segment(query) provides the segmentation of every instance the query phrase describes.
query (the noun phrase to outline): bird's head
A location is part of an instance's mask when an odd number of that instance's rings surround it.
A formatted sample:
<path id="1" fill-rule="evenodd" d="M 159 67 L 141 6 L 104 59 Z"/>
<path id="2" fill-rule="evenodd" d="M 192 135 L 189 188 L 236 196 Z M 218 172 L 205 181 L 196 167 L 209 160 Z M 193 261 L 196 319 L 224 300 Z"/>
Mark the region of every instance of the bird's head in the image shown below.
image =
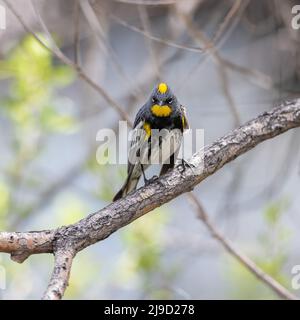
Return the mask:
<path id="1" fill-rule="evenodd" d="M 157 85 L 154 89 L 152 93 L 150 98 L 151 100 L 151 111 L 154 116 L 159 117 L 167 117 L 170 115 L 177 105 L 177 100 L 170 88 L 169 88 L 167 84 L 162 82 Z"/>

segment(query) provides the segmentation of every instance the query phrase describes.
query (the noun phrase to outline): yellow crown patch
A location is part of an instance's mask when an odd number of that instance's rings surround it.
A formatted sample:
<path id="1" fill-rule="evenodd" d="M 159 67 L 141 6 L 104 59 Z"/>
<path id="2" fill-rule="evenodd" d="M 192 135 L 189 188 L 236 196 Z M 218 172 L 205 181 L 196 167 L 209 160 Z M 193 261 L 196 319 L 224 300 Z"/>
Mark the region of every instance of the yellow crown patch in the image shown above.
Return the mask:
<path id="1" fill-rule="evenodd" d="M 166 93 L 168 89 L 168 87 L 166 83 L 160 83 L 158 86 L 158 91 L 162 94 Z"/>

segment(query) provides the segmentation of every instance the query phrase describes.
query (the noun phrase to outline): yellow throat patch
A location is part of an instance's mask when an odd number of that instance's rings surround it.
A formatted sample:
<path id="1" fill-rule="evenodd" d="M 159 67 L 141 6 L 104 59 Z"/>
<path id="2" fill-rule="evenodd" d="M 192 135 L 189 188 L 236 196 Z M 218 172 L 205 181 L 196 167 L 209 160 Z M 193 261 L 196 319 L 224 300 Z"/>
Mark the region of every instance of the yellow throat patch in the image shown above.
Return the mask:
<path id="1" fill-rule="evenodd" d="M 160 106 L 156 104 L 151 107 L 151 111 L 153 114 L 154 115 L 158 117 L 167 117 L 171 114 L 172 110 L 168 105 L 166 105 Z"/>
<path id="2" fill-rule="evenodd" d="M 163 94 L 167 92 L 168 88 L 167 84 L 165 83 L 161 83 L 158 85 L 158 89 L 159 93 Z"/>

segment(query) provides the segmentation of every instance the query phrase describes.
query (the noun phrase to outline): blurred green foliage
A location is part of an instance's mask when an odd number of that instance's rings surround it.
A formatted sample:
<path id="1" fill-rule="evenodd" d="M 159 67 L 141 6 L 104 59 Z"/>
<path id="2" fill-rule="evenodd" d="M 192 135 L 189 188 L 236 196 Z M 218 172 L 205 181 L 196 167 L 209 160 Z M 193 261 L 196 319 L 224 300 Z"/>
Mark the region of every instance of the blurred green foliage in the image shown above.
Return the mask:
<path id="1" fill-rule="evenodd" d="M 16 227 L 16 221 L 20 220 L 17 216 L 24 218 L 31 213 L 28 206 L 18 202 L 17 193 L 23 188 L 28 190 L 39 187 L 38 179 L 25 177 L 27 168 L 42 152 L 50 133 L 60 133 L 64 134 L 74 131 L 78 126 L 75 115 L 67 106 L 65 98 L 61 98 L 58 94 L 59 90 L 73 82 L 74 78 L 73 72 L 69 67 L 55 64 L 51 53 L 43 47 L 31 36 L 26 36 L 17 46 L 12 49 L 5 60 L 0 60 L 0 79 L 4 81 L 8 87 L 8 94 L 0 100 L 0 116 L 4 116 L 9 126 L 9 133 L 6 137 L 11 148 L 10 161 L 8 161 L 2 173 L 0 185 L 2 197 L 0 205 L 0 228 L 9 228 L 12 221 Z M 42 34 L 38 36 L 46 43 L 48 43 Z M 2 219 L 5 215 L 8 219 Z"/>
<path id="2" fill-rule="evenodd" d="M 283 221 L 284 214 L 288 208 L 289 203 L 285 198 L 269 204 L 264 210 L 263 215 L 264 229 L 259 236 L 255 247 L 261 248 L 259 252 L 256 251 L 255 256 L 250 254 L 251 259 L 263 270 L 272 277 L 284 286 L 290 289 L 290 279 L 285 272 L 284 268 L 288 259 L 288 255 L 289 241 L 292 235 L 288 227 L 286 227 Z M 230 262 L 228 272 L 230 281 L 232 282 L 231 288 L 233 298 L 238 299 L 277 299 L 278 297 L 275 293 L 259 280 L 242 265 L 230 256 Z"/>
<path id="3" fill-rule="evenodd" d="M 84 202 L 79 197 L 72 194 L 67 194 L 60 198 L 57 202 L 55 206 L 56 208 L 56 217 L 57 215 L 56 221 L 57 225 L 66 225 L 74 223 L 84 218 L 85 217 L 87 212 L 88 212 L 88 208 Z"/>
<path id="4" fill-rule="evenodd" d="M 126 170 L 125 166 L 105 165 L 99 165 L 95 156 L 93 156 L 86 162 L 86 167 L 92 176 L 97 178 L 96 181 L 97 186 L 93 195 L 93 196 L 104 201 L 111 202 L 112 199 L 117 190 L 116 189 L 117 186 L 121 186 L 126 177 Z"/>
<path id="5" fill-rule="evenodd" d="M 76 116 L 68 106 L 66 99 L 59 96 L 59 91 L 73 82 L 75 73 L 68 67 L 56 64 L 50 52 L 44 48 L 32 37 L 28 36 L 16 47 L 12 49 L 6 60 L 0 61 L 0 77 L 8 88 L 8 95 L 0 100 L 0 115 L 8 119 L 10 134 L 7 138 L 11 149 L 11 156 L 0 176 L 0 229 L 14 229 L 21 222 L 31 217 L 33 205 L 21 203 L 18 194 L 24 190 L 32 190 L 35 194 L 41 187 L 41 183 L 37 176 L 26 177 L 27 168 L 37 159 L 46 145 L 47 139 L 52 134 L 67 134 L 79 128 Z M 161 207 L 134 222 L 119 232 L 117 245 L 112 237 L 100 244 L 117 256 L 113 258 L 113 267 L 103 271 L 102 261 L 107 261 L 105 254 L 97 252 L 99 247 L 95 246 L 79 254 L 74 261 L 69 287 L 66 293 L 66 298 L 114 298 L 114 290 L 125 292 L 135 298 L 171 299 L 176 297 L 173 287 L 174 279 L 180 272 L 180 264 L 171 264 L 164 260 L 167 250 L 165 235 L 168 218 L 168 213 L 165 207 Z M 291 234 L 281 221 L 289 203 L 283 200 L 271 204 L 265 210 L 263 216 L 265 228 L 257 240 L 260 251 L 254 258 L 255 262 L 264 270 L 281 283 L 289 287 L 289 282 L 283 270 L 288 257 L 288 241 Z M 23 297 L 36 297 L 33 282 L 29 280 L 33 278 L 36 270 L 43 274 L 38 279 L 40 287 L 44 287 L 50 276 L 51 256 L 33 257 L 21 266 L 13 264 L 6 255 L 1 264 L 6 267 L 11 290 L 17 294 L 13 297 L 19 298 L 17 292 Z M 85 191 L 99 203 L 110 202 L 116 190 L 123 183 L 126 173 L 125 167 L 101 166 L 96 162 L 96 158 L 92 155 L 81 169 L 96 184 Z M 231 263 L 227 276 L 233 284 L 234 291 L 231 295 L 235 298 L 276 298 L 276 296 L 239 263 L 230 258 Z M 54 202 L 51 224 L 62 225 L 73 223 L 85 217 L 90 208 L 84 198 L 70 192 L 62 193 Z M 115 246 L 121 246 L 121 254 L 116 253 Z M 38 35 L 46 42 L 44 36 Z"/>
<path id="6" fill-rule="evenodd" d="M 0 181 L 0 227 L 4 226 L 5 225 L 5 221 L 8 209 L 9 203 L 10 192 L 8 186 L 2 181 Z"/>
<path id="7" fill-rule="evenodd" d="M 118 266 L 118 281 L 125 282 L 136 282 L 140 284 L 139 290 L 144 294 L 139 298 L 152 298 L 171 299 L 173 296 L 173 292 L 170 288 L 176 274 L 174 266 L 165 265 L 162 258 L 165 250 L 165 228 L 168 221 L 167 213 L 164 208 L 159 208 L 130 224 L 121 234 L 124 248 L 124 252 L 119 260 Z"/>
<path id="8" fill-rule="evenodd" d="M 73 71 L 68 66 L 54 65 L 51 53 L 39 44 L 32 36 L 28 36 L 15 48 L 11 52 L 7 60 L 0 61 L 0 78 L 5 78 L 10 80 L 10 87 L 9 96 L 0 103 L 15 126 L 16 134 L 17 138 L 20 139 L 19 134 L 38 133 L 52 131 L 60 131 L 64 132 L 75 125 L 74 117 L 64 112 L 55 91 L 70 84 L 74 79 Z M 39 35 L 42 40 L 47 43 L 43 36 Z"/>
<path id="9" fill-rule="evenodd" d="M 32 165 L 46 146 L 47 139 L 53 134 L 65 134 L 78 129 L 76 117 L 66 105 L 66 99 L 59 96 L 59 90 L 71 84 L 74 79 L 73 71 L 66 66 L 56 65 L 50 52 L 44 49 L 33 37 L 29 36 L 23 39 L 18 46 L 12 49 L 6 60 L 0 61 L 0 79 L 5 82 L 9 89 L 7 96 L 0 100 L 0 116 L 5 117 L 10 126 L 11 134 L 8 138 L 11 146 L 11 160 L 4 169 L 0 178 L 0 229 L 16 228 L 23 221 L 30 221 L 32 210 L 35 206 L 35 202 L 24 205 L 18 196 L 20 190 L 31 190 L 34 194 L 41 190 L 41 182 L 37 176 L 26 176 L 27 167 Z M 171 268 L 162 267 L 162 253 L 164 249 L 164 232 L 167 221 L 165 210 L 159 209 L 152 214 L 144 217 L 121 231 L 120 238 L 123 249 L 123 255 L 114 263 L 114 267 L 104 276 L 100 261 L 106 258 L 87 250 L 79 254 L 75 260 L 72 270 L 70 284 L 65 298 L 88 297 L 106 298 L 104 292 L 109 293 L 113 282 L 118 290 L 126 290 L 129 284 L 136 283 L 136 287 L 132 288 L 134 295 L 138 295 L 142 292 L 149 297 L 171 297 L 167 287 L 169 282 L 172 282 Z M 94 156 L 88 159 L 82 169 L 89 177 L 90 181 L 95 181 L 95 185 L 87 190 L 98 202 L 110 202 L 115 192 L 115 187 L 121 184 L 125 177 L 125 167 L 99 166 Z M 33 278 L 32 274 L 35 269 L 48 271 L 39 279 L 41 288 L 47 283 L 51 270 L 48 256 L 31 259 L 20 266 L 12 263 L 6 258 L 1 263 L 7 267 L 7 274 L 11 290 L 30 297 L 34 289 L 32 282 L 24 280 L 24 275 L 29 279 Z M 76 222 L 86 216 L 89 211 L 85 198 L 72 193 L 61 192 L 51 208 L 54 213 L 49 220 L 44 223 L 44 227 L 56 225 L 64 225 Z M 18 282 L 23 284 L 20 290 L 16 288 Z M 112 246 L 109 240 L 102 245 Z M 47 43 L 43 35 L 38 36 Z M 90 293 L 90 288 L 94 288 L 94 293 Z"/>

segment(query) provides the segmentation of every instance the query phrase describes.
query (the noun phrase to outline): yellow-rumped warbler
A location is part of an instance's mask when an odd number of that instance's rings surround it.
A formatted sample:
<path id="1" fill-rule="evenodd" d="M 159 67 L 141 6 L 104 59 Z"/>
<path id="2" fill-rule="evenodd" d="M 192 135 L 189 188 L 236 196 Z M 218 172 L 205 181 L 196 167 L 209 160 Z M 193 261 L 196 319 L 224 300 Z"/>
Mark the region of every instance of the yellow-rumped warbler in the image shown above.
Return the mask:
<path id="1" fill-rule="evenodd" d="M 174 168 L 175 164 L 182 141 L 183 135 L 183 131 L 189 127 L 184 107 L 179 102 L 166 83 L 161 83 L 155 87 L 150 97 L 144 106 L 138 112 L 134 122 L 131 143 L 128 158 L 127 178 L 123 186 L 113 199 L 115 201 L 125 196 L 130 192 L 136 189 L 139 180 L 142 174 L 146 184 L 149 180 L 146 179 L 144 171 L 148 168 L 150 164 L 157 163 L 162 164 L 160 176 L 166 173 L 169 169 Z"/>

